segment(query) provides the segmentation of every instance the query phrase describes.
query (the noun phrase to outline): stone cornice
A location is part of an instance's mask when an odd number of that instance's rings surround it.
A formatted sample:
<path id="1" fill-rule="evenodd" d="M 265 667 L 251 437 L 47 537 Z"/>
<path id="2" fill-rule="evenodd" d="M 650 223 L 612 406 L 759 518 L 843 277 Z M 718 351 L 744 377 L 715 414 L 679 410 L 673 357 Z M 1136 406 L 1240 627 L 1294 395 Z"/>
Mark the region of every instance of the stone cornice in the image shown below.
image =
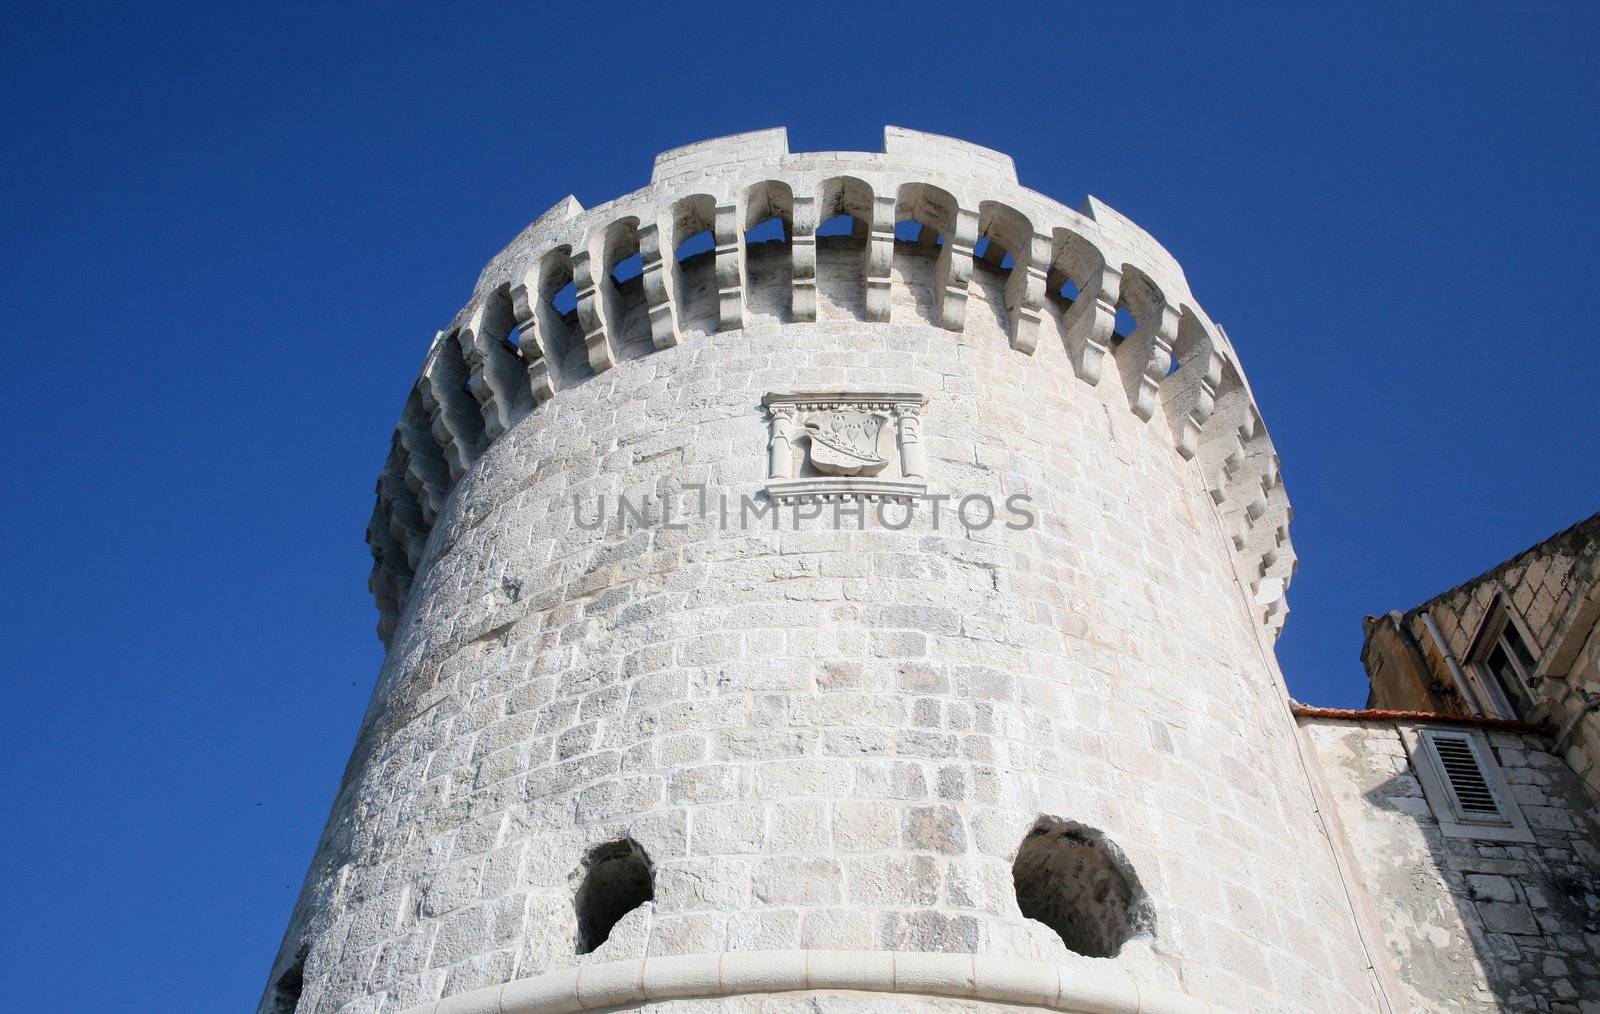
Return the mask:
<path id="1" fill-rule="evenodd" d="M 928 399 L 922 394 L 907 392 L 841 391 L 822 394 L 803 393 L 799 394 L 767 394 L 761 400 L 762 406 L 791 405 L 803 408 L 813 408 L 828 405 L 848 405 L 875 408 L 889 409 L 898 406 L 924 406 Z"/>

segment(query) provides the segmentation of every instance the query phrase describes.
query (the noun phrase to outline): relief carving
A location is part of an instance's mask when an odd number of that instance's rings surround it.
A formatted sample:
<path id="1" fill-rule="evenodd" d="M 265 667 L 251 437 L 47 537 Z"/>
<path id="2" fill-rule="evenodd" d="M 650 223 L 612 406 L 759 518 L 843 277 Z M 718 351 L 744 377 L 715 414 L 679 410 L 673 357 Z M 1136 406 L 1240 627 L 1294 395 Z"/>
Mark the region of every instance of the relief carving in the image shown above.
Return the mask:
<path id="1" fill-rule="evenodd" d="M 810 462 L 821 473 L 834 476 L 875 475 L 890 462 L 878 453 L 878 441 L 887 417 L 885 413 L 844 408 L 820 413 L 807 421 L 805 427 L 810 439 Z"/>
<path id="2" fill-rule="evenodd" d="M 822 392 L 797 394 L 768 394 L 762 401 L 770 421 L 768 495 L 780 502 L 847 499 L 911 501 L 926 494 L 926 462 L 920 431 L 920 414 L 927 401 L 921 394 L 900 392 Z"/>

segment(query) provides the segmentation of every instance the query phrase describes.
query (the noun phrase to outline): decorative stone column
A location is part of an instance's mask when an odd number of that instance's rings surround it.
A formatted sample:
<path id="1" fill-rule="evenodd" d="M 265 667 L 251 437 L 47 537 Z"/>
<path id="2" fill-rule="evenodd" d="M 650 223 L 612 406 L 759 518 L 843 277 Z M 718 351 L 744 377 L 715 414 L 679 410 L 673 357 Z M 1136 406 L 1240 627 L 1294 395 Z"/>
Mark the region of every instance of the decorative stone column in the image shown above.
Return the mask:
<path id="1" fill-rule="evenodd" d="M 792 405 L 775 405 L 770 407 L 771 417 L 771 436 L 769 446 L 769 473 L 771 478 L 785 480 L 793 478 L 793 447 L 796 425 L 795 410 Z"/>
<path id="2" fill-rule="evenodd" d="M 920 403 L 901 403 L 893 406 L 892 411 L 897 421 L 897 436 L 902 474 L 908 479 L 925 479 L 927 474 L 925 454 L 921 437 Z"/>

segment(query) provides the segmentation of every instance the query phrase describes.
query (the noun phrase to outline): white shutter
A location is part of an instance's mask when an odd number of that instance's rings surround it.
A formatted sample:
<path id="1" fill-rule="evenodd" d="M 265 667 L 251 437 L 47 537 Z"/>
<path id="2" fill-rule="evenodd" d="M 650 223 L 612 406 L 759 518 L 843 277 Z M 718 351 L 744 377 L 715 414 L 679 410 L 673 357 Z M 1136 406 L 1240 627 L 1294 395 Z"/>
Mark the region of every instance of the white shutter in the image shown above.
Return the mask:
<path id="1" fill-rule="evenodd" d="M 1533 836 L 1482 731 L 1448 726 L 1402 728 L 1402 737 L 1426 799 L 1445 836 L 1533 843 Z"/>
<path id="2" fill-rule="evenodd" d="M 1484 767 L 1477 754 L 1472 736 L 1435 731 L 1426 733 L 1426 739 L 1443 777 L 1442 781 L 1450 796 L 1458 819 L 1509 824 L 1485 776 Z"/>

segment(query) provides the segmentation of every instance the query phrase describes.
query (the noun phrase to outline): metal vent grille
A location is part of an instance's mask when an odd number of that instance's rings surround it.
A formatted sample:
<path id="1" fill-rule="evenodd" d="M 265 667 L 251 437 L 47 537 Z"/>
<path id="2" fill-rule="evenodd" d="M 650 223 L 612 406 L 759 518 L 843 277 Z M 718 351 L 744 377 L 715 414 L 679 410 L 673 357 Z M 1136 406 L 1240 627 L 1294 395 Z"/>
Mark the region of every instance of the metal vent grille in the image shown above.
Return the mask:
<path id="1" fill-rule="evenodd" d="M 1461 812 L 1479 818 L 1504 819 L 1504 815 L 1487 781 L 1477 756 L 1468 740 L 1461 737 L 1434 734 L 1429 738 L 1451 792 Z"/>

